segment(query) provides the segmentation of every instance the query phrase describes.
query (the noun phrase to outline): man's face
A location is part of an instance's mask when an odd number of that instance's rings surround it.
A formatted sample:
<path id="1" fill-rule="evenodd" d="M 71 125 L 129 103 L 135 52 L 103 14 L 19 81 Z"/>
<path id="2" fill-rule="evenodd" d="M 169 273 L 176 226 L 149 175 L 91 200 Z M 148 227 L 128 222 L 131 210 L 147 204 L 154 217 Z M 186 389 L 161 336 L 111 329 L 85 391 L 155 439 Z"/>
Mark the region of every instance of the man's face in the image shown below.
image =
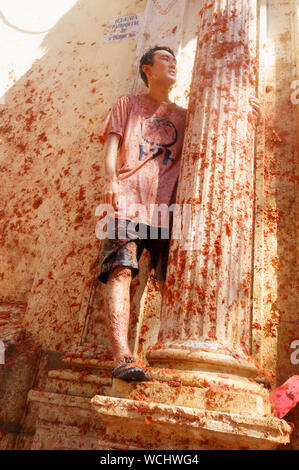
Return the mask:
<path id="1" fill-rule="evenodd" d="M 176 58 L 172 54 L 167 51 L 161 50 L 156 51 L 153 57 L 153 66 L 148 65 L 144 66 L 147 73 L 148 81 L 153 81 L 163 83 L 167 85 L 173 85 L 176 80 Z"/>

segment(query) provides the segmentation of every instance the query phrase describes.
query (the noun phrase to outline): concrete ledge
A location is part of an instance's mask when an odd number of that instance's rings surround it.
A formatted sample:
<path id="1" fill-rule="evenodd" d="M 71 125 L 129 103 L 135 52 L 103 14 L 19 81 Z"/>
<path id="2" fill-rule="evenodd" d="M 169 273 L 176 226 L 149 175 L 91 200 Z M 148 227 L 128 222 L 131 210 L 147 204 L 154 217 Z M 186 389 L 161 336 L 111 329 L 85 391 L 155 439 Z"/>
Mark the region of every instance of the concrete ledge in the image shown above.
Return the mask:
<path id="1" fill-rule="evenodd" d="M 173 406 L 157 403 L 100 396 L 95 396 L 91 401 L 93 406 L 106 424 L 106 435 L 108 440 L 119 444 L 121 440 L 130 446 L 135 445 L 153 449 L 257 449 L 274 449 L 280 444 L 288 443 L 292 428 L 285 421 L 272 417 L 263 418 L 255 414 L 247 415 L 227 413 L 194 409 L 181 406 Z"/>

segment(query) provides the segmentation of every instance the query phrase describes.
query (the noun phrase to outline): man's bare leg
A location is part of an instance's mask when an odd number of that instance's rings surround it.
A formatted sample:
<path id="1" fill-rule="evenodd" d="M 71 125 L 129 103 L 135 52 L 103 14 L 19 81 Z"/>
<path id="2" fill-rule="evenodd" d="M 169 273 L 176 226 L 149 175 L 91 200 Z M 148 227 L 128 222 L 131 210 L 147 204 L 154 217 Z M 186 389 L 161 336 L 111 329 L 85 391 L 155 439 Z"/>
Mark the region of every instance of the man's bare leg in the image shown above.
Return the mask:
<path id="1" fill-rule="evenodd" d="M 108 330 L 112 348 L 113 358 L 116 363 L 123 355 L 132 356 L 128 343 L 128 331 L 130 315 L 130 286 L 132 278 L 132 272 L 131 268 L 120 266 L 110 271 L 106 287 L 105 298 L 107 317 Z"/>

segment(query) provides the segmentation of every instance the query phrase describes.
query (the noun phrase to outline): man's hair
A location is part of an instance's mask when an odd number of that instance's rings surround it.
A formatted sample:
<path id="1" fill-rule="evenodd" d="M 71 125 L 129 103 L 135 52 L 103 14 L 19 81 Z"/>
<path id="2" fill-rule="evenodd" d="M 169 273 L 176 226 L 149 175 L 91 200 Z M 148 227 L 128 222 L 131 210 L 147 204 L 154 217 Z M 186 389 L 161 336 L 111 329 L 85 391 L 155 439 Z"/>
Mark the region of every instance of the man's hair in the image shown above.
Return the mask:
<path id="1" fill-rule="evenodd" d="M 163 50 L 167 51 L 175 57 L 173 50 L 168 47 L 158 46 L 153 47 L 155 48 L 151 48 L 146 51 L 143 55 L 140 60 L 139 71 L 142 79 L 147 87 L 148 87 L 148 80 L 146 75 L 142 68 L 143 65 L 153 65 L 154 58 L 153 60 L 153 58 L 156 51 Z"/>

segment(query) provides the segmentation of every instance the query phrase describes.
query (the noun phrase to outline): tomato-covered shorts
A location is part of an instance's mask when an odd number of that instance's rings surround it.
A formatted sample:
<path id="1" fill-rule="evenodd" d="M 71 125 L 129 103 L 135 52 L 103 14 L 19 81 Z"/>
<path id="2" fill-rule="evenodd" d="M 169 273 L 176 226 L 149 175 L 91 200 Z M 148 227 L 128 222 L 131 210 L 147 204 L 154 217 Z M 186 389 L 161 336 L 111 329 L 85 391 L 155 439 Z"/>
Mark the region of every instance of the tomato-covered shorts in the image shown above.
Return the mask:
<path id="1" fill-rule="evenodd" d="M 106 284 L 108 278 L 109 272 L 118 266 L 128 267 L 132 269 L 132 279 L 138 274 L 139 270 L 138 262 L 145 247 L 149 251 L 153 268 L 155 269 L 155 278 L 164 282 L 166 278 L 166 274 L 169 251 L 169 246 L 171 234 L 171 228 L 151 227 L 147 225 L 119 219 L 109 219 L 107 226 L 107 238 L 104 239 L 99 261 L 100 265 L 100 272 L 97 279 Z"/>

